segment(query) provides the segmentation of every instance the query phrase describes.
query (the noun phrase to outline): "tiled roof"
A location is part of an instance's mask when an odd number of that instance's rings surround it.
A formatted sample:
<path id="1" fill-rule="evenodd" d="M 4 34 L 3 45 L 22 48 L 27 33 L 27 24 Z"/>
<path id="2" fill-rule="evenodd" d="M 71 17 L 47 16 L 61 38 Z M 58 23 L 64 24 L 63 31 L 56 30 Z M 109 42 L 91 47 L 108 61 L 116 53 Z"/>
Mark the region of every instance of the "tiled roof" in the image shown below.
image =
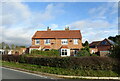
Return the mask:
<path id="1" fill-rule="evenodd" d="M 102 41 L 95 41 L 91 43 L 90 42 L 89 46 L 96 46 Z"/>
<path id="2" fill-rule="evenodd" d="M 53 30 L 49 31 L 37 31 L 32 38 L 82 38 L 80 31 L 81 30 L 58 30 L 54 31 Z"/>
<path id="3" fill-rule="evenodd" d="M 61 46 L 61 48 L 66 48 L 67 50 L 68 46 Z"/>
<path id="4" fill-rule="evenodd" d="M 111 45 L 115 45 L 115 41 L 114 43 L 113 41 L 109 39 L 104 39 L 107 40 Z"/>
<path id="5" fill-rule="evenodd" d="M 52 47 L 48 46 L 45 46 L 44 49 L 50 49 Z"/>
<path id="6" fill-rule="evenodd" d="M 30 48 L 39 48 L 41 46 L 30 46 Z"/>

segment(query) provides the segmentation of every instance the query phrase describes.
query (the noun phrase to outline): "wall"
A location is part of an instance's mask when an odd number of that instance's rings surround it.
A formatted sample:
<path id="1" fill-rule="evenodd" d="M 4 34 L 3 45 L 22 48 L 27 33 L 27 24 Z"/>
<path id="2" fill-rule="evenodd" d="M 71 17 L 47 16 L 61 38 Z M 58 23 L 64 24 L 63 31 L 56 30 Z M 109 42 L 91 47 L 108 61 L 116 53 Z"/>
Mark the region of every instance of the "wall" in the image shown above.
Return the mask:
<path id="1" fill-rule="evenodd" d="M 61 39 L 52 39 L 50 40 L 51 44 L 49 45 L 45 45 L 44 43 L 44 39 L 40 39 L 40 45 L 42 49 L 46 46 L 50 46 L 52 50 L 53 49 L 58 49 L 62 46 L 61 41 Z M 76 45 L 73 44 L 73 39 L 68 39 L 68 45 L 65 46 L 68 46 L 69 49 L 81 49 L 82 47 L 82 43 L 81 39 L 78 39 L 78 44 Z M 35 39 L 32 39 L 32 45 L 35 45 Z M 71 42 L 71 40 L 72 40 L 72 41 Z"/>

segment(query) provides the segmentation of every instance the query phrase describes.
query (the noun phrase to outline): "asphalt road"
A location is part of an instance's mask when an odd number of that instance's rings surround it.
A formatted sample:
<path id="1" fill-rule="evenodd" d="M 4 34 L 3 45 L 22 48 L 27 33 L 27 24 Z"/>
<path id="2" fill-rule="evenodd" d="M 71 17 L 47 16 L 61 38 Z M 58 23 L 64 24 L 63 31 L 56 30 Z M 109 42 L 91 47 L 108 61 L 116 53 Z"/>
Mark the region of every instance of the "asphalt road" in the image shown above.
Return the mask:
<path id="1" fill-rule="evenodd" d="M 88 80 L 74 79 L 56 79 L 51 77 L 39 75 L 31 73 L 20 71 L 7 68 L 4 68 L 3 66 L 2 71 L 2 72 L 0 75 L 1 76 L 2 73 L 2 80 L 3 81 L 116 81 L 114 80 Z"/>

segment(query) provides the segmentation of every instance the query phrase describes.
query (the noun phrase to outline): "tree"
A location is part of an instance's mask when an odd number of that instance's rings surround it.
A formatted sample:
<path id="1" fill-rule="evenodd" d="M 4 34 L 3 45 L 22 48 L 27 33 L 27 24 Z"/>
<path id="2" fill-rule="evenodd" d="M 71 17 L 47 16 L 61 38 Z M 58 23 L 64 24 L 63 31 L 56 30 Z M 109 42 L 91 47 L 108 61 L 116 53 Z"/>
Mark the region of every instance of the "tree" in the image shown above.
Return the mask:
<path id="1" fill-rule="evenodd" d="M 88 41 L 85 41 L 85 43 L 83 43 L 84 48 L 81 48 L 88 51 L 89 52 L 90 52 L 89 48 L 89 44 Z"/>
<path id="2" fill-rule="evenodd" d="M 116 43 L 120 41 L 120 35 L 116 35 L 115 37 L 110 36 L 110 37 L 107 38 L 115 42 Z"/>
<path id="3" fill-rule="evenodd" d="M 111 36 L 107 38 L 115 42 L 115 47 L 114 45 L 113 49 L 110 50 L 111 54 L 110 53 L 110 57 L 116 58 L 120 58 L 120 35 L 117 35 L 114 37 Z"/>
<path id="4" fill-rule="evenodd" d="M 84 44 L 83 42 L 83 46 L 89 46 L 88 40 L 87 42 L 86 40 Z"/>
<path id="5" fill-rule="evenodd" d="M 110 57 L 117 58 L 119 58 L 120 60 L 120 42 L 118 42 L 113 48 L 111 51 Z"/>
<path id="6" fill-rule="evenodd" d="M 15 49 L 15 45 L 13 43 L 11 46 L 12 51 L 13 50 Z"/>
<path id="7" fill-rule="evenodd" d="M 2 49 L 2 43 L 0 43 L 0 49 Z"/>
<path id="8" fill-rule="evenodd" d="M 0 43 L 2 44 L 2 49 L 5 49 L 6 45 L 5 42 Z"/>
<path id="9" fill-rule="evenodd" d="M 18 50 L 20 49 L 20 46 L 16 46 L 15 49 Z"/>
<path id="10" fill-rule="evenodd" d="M 6 43 L 6 48 L 4 49 L 9 50 L 10 48 L 8 44 L 7 44 Z"/>
<path id="11" fill-rule="evenodd" d="M 26 46 L 18 46 L 21 48 L 26 48 Z"/>

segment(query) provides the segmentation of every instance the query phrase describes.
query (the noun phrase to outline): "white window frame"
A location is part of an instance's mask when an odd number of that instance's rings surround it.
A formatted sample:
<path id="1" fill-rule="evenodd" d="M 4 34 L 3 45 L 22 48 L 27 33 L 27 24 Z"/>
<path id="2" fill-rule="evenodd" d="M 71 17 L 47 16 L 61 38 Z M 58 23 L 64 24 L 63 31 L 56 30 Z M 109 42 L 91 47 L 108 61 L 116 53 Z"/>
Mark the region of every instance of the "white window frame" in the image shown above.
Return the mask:
<path id="1" fill-rule="evenodd" d="M 61 56 L 67 56 L 67 49 L 61 49 Z M 64 53 L 64 54 L 63 55 L 63 53 Z"/>
<path id="2" fill-rule="evenodd" d="M 78 44 L 78 39 L 73 39 L 73 44 L 77 44 L 76 45 Z"/>
<path id="3" fill-rule="evenodd" d="M 48 44 L 46 45 L 50 44 L 50 39 L 45 39 L 44 42 L 44 44 Z M 48 42 L 48 40 L 49 40 L 49 41 Z"/>
<path id="4" fill-rule="evenodd" d="M 68 44 L 68 40 L 66 39 L 62 39 L 61 42 L 62 45 L 67 45 Z"/>
<path id="5" fill-rule="evenodd" d="M 39 45 L 40 44 L 40 39 L 35 39 L 35 45 Z M 36 42 L 38 42 L 39 40 L 39 43 Z"/>

